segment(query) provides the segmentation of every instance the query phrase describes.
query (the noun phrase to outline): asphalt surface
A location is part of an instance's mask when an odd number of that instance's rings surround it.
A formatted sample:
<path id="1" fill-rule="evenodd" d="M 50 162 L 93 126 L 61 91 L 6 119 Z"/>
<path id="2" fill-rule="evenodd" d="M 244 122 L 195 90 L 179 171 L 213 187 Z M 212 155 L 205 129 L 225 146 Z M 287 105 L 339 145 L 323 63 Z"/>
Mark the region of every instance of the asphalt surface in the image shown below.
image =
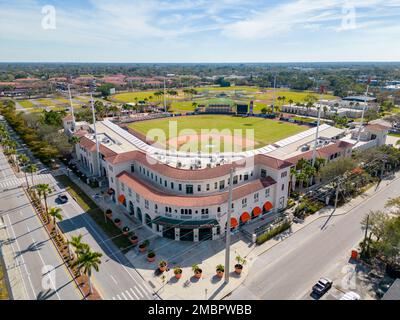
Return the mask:
<path id="1" fill-rule="evenodd" d="M 344 259 L 350 258 L 351 249 L 356 246 L 362 240 L 364 233 L 360 227 L 360 221 L 369 211 L 383 209 L 385 202 L 390 198 L 400 196 L 400 178 L 389 183 L 384 181 L 371 197 L 367 197 L 358 205 L 343 215 L 319 219 L 313 222 L 259 256 L 250 267 L 249 276 L 228 298 L 244 300 L 259 299 L 269 300 L 284 299 L 290 300 L 299 299 L 313 299 L 310 295 L 312 287 L 321 276 L 328 277 L 338 273 L 338 268 L 342 268 Z M 341 213 L 338 209 L 336 213 Z"/>
<path id="2" fill-rule="evenodd" d="M 18 268 L 23 281 L 23 286 L 27 299 L 36 300 L 71 300 L 82 299 L 82 296 L 78 290 L 73 280 L 40 221 L 21 187 L 15 187 L 11 189 L 6 189 L 2 188 L 0 191 L 0 213 L 6 227 L 6 233 L 9 238 L 3 240 L 10 242 L 14 259 L 14 267 Z M 0 181 L 9 178 L 15 179 L 16 178 L 3 153 L 1 151 L 0 156 Z"/>
<path id="3" fill-rule="evenodd" d="M 47 183 L 55 188 L 55 192 L 47 198 L 49 207 L 58 206 L 62 208 L 63 221 L 58 224 L 59 226 L 69 238 L 81 234 L 83 235 L 83 242 L 88 243 L 93 250 L 103 254 L 99 272 L 92 272 L 93 283 L 103 299 L 116 300 L 148 300 L 156 298 L 150 285 L 140 276 L 132 265 L 102 230 L 69 195 L 68 203 L 60 205 L 54 201 L 59 193 L 68 194 L 65 190 L 60 188 L 53 176 L 49 174 L 45 166 L 35 159 L 30 151 L 16 134 L 11 131 L 10 135 L 19 144 L 17 151 L 28 155 L 33 163 L 37 165 L 39 169 L 38 175 L 34 179 L 35 183 Z M 7 208 L 17 210 L 17 215 L 8 214 L 11 220 L 11 224 L 8 220 L 8 216 L 4 219 L 6 223 L 14 228 L 18 239 L 18 235 L 24 235 L 24 247 L 33 247 L 38 244 L 46 244 L 53 245 L 50 241 L 46 242 L 44 237 L 39 238 L 36 233 L 32 238 L 27 237 L 34 231 L 40 230 L 39 226 L 30 225 L 31 221 L 41 222 L 37 218 L 33 219 L 33 207 L 27 206 L 28 200 L 23 194 L 22 188 L 1 192 L 6 188 L 10 189 L 23 184 L 26 178 L 17 178 L 5 159 L 3 154 L 0 154 L 1 159 L 0 188 L 1 195 L 0 206 L 5 213 Z M 60 295 L 60 299 L 81 299 L 82 296 Z M 37 261 L 27 260 L 25 264 L 37 269 Z M 57 253 L 54 247 L 53 258 L 57 257 Z M 38 283 L 35 282 L 32 290 L 36 290 Z M 20 207 L 23 215 L 18 218 L 19 213 Z M 34 299 L 34 294 L 30 293 L 30 298 Z M 28 182 L 31 183 L 31 178 L 28 174 Z M 41 250 L 33 250 L 41 253 Z M 4 200 L 4 210 L 2 205 Z M 13 222 L 17 222 L 15 227 Z M 27 283 L 30 282 L 28 276 Z M 23 207 L 31 207 L 29 209 Z"/>

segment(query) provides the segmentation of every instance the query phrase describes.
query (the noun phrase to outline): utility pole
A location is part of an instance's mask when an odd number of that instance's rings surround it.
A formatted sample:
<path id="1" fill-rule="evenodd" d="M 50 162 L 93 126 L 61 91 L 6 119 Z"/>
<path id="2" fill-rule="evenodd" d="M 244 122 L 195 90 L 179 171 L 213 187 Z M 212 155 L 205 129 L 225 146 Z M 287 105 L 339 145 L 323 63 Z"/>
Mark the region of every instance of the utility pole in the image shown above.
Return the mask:
<path id="1" fill-rule="evenodd" d="M 70 102 L 71 110 L 73 125 L 72 128 L 74 132 L 75 130 L 76 125 L 75 122 L 75 118 L 73 105 L 72 100 L 71 92 L 70 88 L 70 84 L 68 84 L 68 88 L 69 98 Z"/>
<path id="2" fill-rule="evenodd" d="M 100 161 L 100 157 L 99 144 L 97 136 L 96 124 L 96 120 L 95 113 L 93 95 L 91 91 L 90 95 L 91 103 L 92 114 L 93 122 L 94 135 L 95 139 L 96 147 L 97 168 L 99 176 L 101 176 Z"/>
<path id="3" fill-rule="evenodd" d="M 336 190 L 335 200 L 334 207 L 334 212 L 337 208 L 338 200 L 338 198 L 340 187 L 339 181 L 338 179 Z"/>
<path id="4" fill-rule="evenodd" d="M 275 109 L 276 92 L 276 80 L 277 76 L 275 72 L 274 80 L 273 95 L 272 113 L 274 113 Z"/>
<path id="5" fill-rule="evenodd" d="M 231 238 L 230 240 L 231 232 L 231 223 L 232 205 L 232 201 L 233 181 L 234 169 L 233 166 L 230 170 L 229 187 L 228 204 L 227 217 L 226 238 L 226 242 L 225 263 L 225 284 L 229 283 L 229 276 L 230 256 L 230 244 Z"/>
<path id="6" fill-rule="evenodd" d="M 364 237 L 363 246 L 363 252 L 366 248 L 367 234 L 369 227 L 369 214 L 367 215 L 366 224 L 365 233 Z"/>
<path id="7" fill-rule="evenodd" d="M 316 132 L 315 140 L 314 145 L 312 157 L 312 166 L 314 167 L 316 159 L 316 151 L 318 143 L 319 134 L 320 120 L 321 111 L 321 107 L 319 104 L 318 109 L 318 116 Z"/>
<path id="8" fill-rule="evenodd" d="M 164 75 L 164 95 L 163 93 L 164 101 L 164 112 L 167 112 L 166 97 L 166 79 Z"/>

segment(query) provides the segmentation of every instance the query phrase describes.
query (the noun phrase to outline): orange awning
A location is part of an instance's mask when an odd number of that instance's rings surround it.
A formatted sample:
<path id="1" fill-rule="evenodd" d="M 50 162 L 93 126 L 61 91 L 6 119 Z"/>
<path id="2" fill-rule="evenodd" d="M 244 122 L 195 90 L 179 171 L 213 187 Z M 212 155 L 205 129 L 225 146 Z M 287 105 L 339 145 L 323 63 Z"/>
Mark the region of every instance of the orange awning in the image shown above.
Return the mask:
<path id="1" fill-rule="evenodd" d="M 259 208 L 258 206 L 254 208 L 252 212 L 254 218 L 255 217 L 256 217 L 260 215 L 262 211 L 260 207 Z"/>
<path id="2" fill-rule="evenodd" d="M 268 201 L 266 203 L 265 201 L 264 207 L 265 211 L 270 211 L 273 207 L 272 203 Z"/>
<path id="3" fill-rule="evenodd" d="M 236 218 L 231 218 L 231 228 L 236 228 L 238 226 L 238 222 Z"/>
<path id="4" fill-rule="evenodd" d="M 118 198 L 118 200 L 122 205 L 124 203 L 126 199 L 124 195 L 121 194 Z"/>
<path id="5" fill-rule="evenodd" d="M 248 212 L 245 212 L 241 215 L 240 220 L 243 222 L 241 223 L 245 223 L 251 219 L 250 214 Z"/>

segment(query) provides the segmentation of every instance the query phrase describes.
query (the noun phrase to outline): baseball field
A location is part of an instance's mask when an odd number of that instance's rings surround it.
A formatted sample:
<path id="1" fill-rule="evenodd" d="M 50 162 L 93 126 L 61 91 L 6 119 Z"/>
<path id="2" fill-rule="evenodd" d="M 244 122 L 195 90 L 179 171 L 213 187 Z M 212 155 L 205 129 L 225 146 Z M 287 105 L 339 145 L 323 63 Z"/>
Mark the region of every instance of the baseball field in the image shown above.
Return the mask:
<path id="1" fill-rule="evenodd" d="M 242 146 L 244 151 L 259 148 L 304 131 L 310 127 L 275 120 L 252 117 L 240 117 L 224 115 L 196 115 L 143 121 L 130 124 L 129 128 L 146 136 L 151 132 L 156 133 L 156 129 L 165 134 L 166 139 L 165 144 L 171 146 L 177 146 L 179 151 L 191 139 L 197 139 L 197 141 L 203 143 L 202 151 L 204 152 L 204 145 L 208 151 L 219 152 L 222 147 L 226 147 L 230 148 Z M 210 138 L 223 140 L 219 146 Z M 235 129 L 242 130 L 234 132 Z M 208 132 L 203 130 L 213 130 Z M 248 135 L 246 130 L 249 130 Z"/>

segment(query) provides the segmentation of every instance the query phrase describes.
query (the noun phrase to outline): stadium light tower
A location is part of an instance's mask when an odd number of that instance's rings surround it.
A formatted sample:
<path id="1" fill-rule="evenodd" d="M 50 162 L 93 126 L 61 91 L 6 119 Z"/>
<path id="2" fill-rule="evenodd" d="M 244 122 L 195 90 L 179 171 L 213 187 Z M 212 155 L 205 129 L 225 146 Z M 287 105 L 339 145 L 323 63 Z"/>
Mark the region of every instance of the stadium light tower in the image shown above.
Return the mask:
<path id="1" fill-rule="evenodd" d="M 371 81 L 371 78 L 369 77 L 367 82 L 367 86 L 364 101 L 364 106 L 362 110 L 362 115 L 360 124 L 357 137 L 357 145 L 360 141 L 361 131 L 363 124 L 364 120 L 365 112 L 367 108 L 367 99 L 369 90 L 369 86 Z"/>
<path id="2" fill-rule="evenodd" d="M 231 224 L 232 204 L 233 182 L 233 176 L 235 171 L 233 167 L 230 170 L 229 189 L 228 202 L 227 217 L 226 238 L 225 262 L 225 283 L 229 283 L 229 271 L 230 259 L 231 229 Z"/>
<path id="3" fill-rule="evenodd" d="M 318 116 L 316 132 L 315 140 L 313 149 L 312 160 L 312 166 L 314 167 L 316 159 L 316 151 L 318 143 L 319 133 L 320 122 L 321 110 L 321 105 L 318 105 L 317 110 L 318 108 Z"/>
<path id="4" fill-rule="evenodd" d="M 76 125 L 75 122 L 74 108 L 73 106 L 71 92 L 70 88 L 70 84 L 68 84 L 68 89 L 70 104 L 71 108 L 71 112 L 73 125 L 72 128 L 74 132 L 75 130 Z"/>
<path id="5" fill-rule="evenodd" d="M 94 134 L 96 146 L 97 164 L 98 175 L 101 176 L 100 161 L 100 157 L 99 144 L 97 134 L 96 125 L 96 121 L 94 105 L 93 93 L 95 86 L 95 82 L 93 82 L 91 87 L 90 94 L 91 107 L 92 111 L 93 124 Z"/>

